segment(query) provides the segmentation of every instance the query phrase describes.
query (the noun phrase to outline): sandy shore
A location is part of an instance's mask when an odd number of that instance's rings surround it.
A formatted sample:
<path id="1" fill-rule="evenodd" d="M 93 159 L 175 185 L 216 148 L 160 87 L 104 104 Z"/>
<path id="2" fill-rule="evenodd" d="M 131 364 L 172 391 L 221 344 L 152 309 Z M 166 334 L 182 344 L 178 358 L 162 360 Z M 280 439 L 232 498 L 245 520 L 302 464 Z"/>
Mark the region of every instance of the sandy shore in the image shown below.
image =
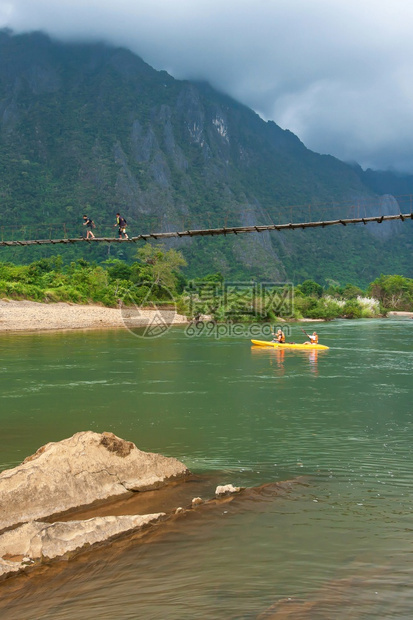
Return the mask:
<path id="1" fill-rule="evenodd" d="M 388 317 L 400 317 L 413 318 L 413 312 L 405 311 L 391 311 L 389 312 L 388 313 Z"/>
<path id="2" fill-rule="evenodd" d="M 0 332 L 62 330 L 85 329 L 102 329 L 131 327 L 131 321 L 134 327 L 146 327 L 157 320 L 157 311 L 150 309 L 139 310 L 131 313 L 117 308 L 110 308 L 92 305 L 80 305 L 60 302 L 47 304 L 28 301 L 0 300 Z M 186 318 L 171 311 L 163 314 L 162 320 L 169 324 L 184 324 L 188 322 Z"/>

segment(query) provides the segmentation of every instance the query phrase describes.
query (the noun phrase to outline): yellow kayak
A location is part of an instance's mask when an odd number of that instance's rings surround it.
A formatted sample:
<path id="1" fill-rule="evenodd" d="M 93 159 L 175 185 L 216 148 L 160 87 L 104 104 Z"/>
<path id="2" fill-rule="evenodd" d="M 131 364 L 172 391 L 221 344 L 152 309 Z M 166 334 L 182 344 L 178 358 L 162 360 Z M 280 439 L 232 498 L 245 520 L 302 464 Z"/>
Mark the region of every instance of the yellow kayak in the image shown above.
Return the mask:
<path id="1" fill-rule="evenodd" d="M 252 343 L 257 346 L 263 346 L 275 348 L 280 349 L 288 349 L 311 350 L 326 350 L 330 347 L 324 345 L 318 344 L 311 344 L 287 343 L 269 342 L 267 341 L 251 340 Z"/>

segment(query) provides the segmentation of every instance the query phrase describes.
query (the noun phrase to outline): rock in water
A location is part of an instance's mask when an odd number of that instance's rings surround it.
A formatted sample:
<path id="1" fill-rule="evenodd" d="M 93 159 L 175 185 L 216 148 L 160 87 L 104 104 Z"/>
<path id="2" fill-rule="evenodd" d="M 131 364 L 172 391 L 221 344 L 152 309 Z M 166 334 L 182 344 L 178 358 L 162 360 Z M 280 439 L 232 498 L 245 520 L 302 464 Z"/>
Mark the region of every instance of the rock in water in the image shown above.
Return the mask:
<path id="1" fill-rule="evenodd" d="M 154 514 L 96 517 L 86 520 L 59 522 L 51 524 L 38 521 L 27 523 L 6 532 L 0 538 L 0 555 L 3 561 L 5 556 L 16 558 L 20 556 L 28 561 L 42 558 L 51 559 L 63 556 L 68 553 L 72 553 L 99 543 L 108 541 L 122 534 L 136 530 L 156 522 L 165 515 L 161 513 Z"/>
<path id="2" fill-rule="evenodd" d="M 234 494 L 240 492 L 242 489 L 242 487 L 235 487 L 231 484 L 226 484 L 228 485 L 220 485 L 216 487 L 215 495 L 218 497 L 221 496 Z"/>
<path id="3" fill-rule="evenodd" d="M 178 460 L 157 454 L 140 451 L 132 442 L 128 442 L 110 433 L 98 433 L 88 431 L 77 433 L 70 438 L 54 443 L 48 443 L 18 466 L 0 473 L 0 530 L 22 523 L 47 517 L 96 502 L 125 494 L 131 491 L 142 491 L 158 488 L 170 480 L 190 474 L 187 468 Z"/>

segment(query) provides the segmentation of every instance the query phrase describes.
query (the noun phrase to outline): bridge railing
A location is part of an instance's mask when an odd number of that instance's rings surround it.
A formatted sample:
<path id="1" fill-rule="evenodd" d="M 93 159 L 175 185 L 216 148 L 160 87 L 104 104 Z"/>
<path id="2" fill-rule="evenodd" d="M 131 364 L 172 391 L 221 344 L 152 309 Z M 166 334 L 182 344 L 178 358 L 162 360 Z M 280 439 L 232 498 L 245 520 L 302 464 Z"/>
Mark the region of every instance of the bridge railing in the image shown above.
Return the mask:
<path id="1" fill-rule="evenodd" d="M 174 216 L 171 220 L 162 215 L 149 215 L 134 219 L 128 217 L 127 233 L 131 236 L 160 232 L 183 231 L 197 229 L 209 229 L 225 227 L 260 225 L 280 225 L 295 222 L 306 222 L 339 219 L 350 219 L 413 212 L 413 195 L 390 197 L 387 202 L 382 198 L 379 205 L 376 197 L 369 200 L 358 201 L 354 203 L 314 203 L 303 205 L 282 206 L 271 209 L 271 213 L 261 207 L 242 206 L 224 211 L 206 211 L 197 215 L 185 216 Z M 86 236 L 86 230 L 81 215 L 78 221 L 58 222 L 48 222 L 41 224 L 0 225 L 0 241 L 11 241 L 35 239 L 55 239 L 80 238 Z M 93 231 L 96 237 L 118 237 L 117 228 L 106 218 L 101 220 L 98 215 L 90 214 L 97 227 Z"/>

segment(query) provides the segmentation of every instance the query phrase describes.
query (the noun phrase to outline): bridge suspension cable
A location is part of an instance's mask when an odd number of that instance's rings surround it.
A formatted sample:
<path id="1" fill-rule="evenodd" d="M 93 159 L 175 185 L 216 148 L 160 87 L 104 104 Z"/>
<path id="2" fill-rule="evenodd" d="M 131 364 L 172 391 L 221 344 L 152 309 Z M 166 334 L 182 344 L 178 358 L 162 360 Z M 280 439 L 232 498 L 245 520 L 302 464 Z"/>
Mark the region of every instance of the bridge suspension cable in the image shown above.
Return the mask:
<path id="1" fill-rule="evenodd" d="M 199 236 L 235 235 L 249 233 L 259 233 L 269 231 L 282 231 L 298 229 L 317 228 L 319 227 L 324 228 L 329 226 L 338 225 L 358 224 L 379 223 L 397 220 L 403 221 L 408 220 L 413 220 L 413 213 L 400 214 L 391 215 L 384 215 L 372 217 L 367 217 L 296 223 L 259 225 L 255 226 L 243 226 L 188 230 L 173 232 L 147 233 L 128 238 L 104 237 L 87 238 L 83 237 L 52 239 L 24 240 L 0 240 L 0 247 L 25 246 L 85 243 L 135 243 L 139 241 L 162 240 L 176 238 L 194 237 Z"/>

